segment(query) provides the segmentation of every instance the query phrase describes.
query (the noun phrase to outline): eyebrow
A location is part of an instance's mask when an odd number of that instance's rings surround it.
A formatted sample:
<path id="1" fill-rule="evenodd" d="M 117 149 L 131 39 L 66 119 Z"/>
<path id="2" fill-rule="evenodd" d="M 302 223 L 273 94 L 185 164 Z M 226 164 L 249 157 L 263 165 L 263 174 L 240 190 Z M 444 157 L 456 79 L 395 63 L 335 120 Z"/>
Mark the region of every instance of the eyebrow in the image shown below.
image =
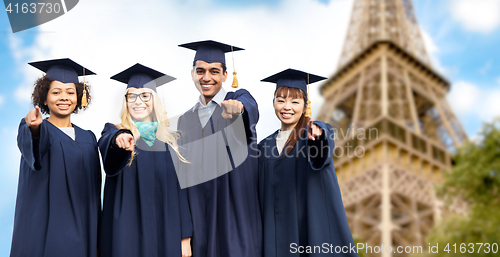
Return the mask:
<path id="1" fill-rule="evenodd" d="M 297 99 L 303 99 L 299 97 L 297 98 L 293 98 L 295 97 L 281 95 L 279 96 L 277 95 L 276 97 L 288 98 Z"/>
<path id="2" fill-rule="evenodd" d="M 149 93 L 153 93 L 149 90 L 143 90 L 143 91 L 132 93 L 134 92 L 127 92 L 127 94 L 136 94 Z"/>
<path id="3" fill-rule="evenodd" d="M 69 88 L 71 87 L 65 88 L 56 87 L 51 89 L 50 90 L 50 91 L 57 90 L 75 90 L 76 92 L 76 89 L 74 88 Z"/>
<path id="4" fill-rule="evenodd" d="M 219 71 L 222 69 L 215 67 L 213 67 L 209 69 L 210 71 L 215 70 Z M 204 68 L 200 67 L 196 67 L 197 72 L 199 70 L 207 70 Z"/>

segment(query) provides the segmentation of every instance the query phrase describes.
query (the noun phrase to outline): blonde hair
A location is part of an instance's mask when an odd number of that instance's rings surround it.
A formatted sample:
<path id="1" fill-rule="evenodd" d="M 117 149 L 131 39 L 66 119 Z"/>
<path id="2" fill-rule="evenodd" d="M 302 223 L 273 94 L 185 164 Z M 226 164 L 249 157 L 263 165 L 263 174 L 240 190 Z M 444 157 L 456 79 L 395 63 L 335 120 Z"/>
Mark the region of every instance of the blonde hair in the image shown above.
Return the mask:
<path id="1" fill-rule="evenodd" d="M 167 128 L 170 124 L 166 114 L 167 114 L 162 105 L 158 95 L 155 91 L 151 90 L 149 91 L 152 93 L 153 107 L 153 116 L 152 121 L 156 120 L 158 123 L 158 127 L 156 137 L 158 140 L 168 144 L 176 153 L 177 157 L 184 163 L 190 163 L 179 153 L 179 147 L 177 141 L 180 137 L 178 133 L 171 131 Z M 136 141 L 140 138 L 140 133 L 137 127 L 133 121 L 128 110 L 127 102 L 124 97 L 122 108 L 121 117 L 122 123 L 114 125 L 119 129 L 127 129 L 131 131 Z M 128 164 L 130 166 L 136 154 L 137 154 L 135 148 L 134 150 Z M 124 93 L 128 93 L 128 90 Z"/>

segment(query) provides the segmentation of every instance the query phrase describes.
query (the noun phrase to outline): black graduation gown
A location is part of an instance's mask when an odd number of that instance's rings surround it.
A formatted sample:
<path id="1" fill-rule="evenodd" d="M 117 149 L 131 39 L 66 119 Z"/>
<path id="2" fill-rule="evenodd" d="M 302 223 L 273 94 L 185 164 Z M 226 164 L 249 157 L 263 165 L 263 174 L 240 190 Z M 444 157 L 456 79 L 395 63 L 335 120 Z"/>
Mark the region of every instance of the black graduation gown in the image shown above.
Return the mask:
<path id="1" fill-rule="evenodd" d="M 320 140 L 312 141 L 307 139 L 307 130 L 303 133 L 292 150 L 288 155 L 278 154 L 276 143 L 277 131 L 260 142 L 258 146 L 260 152 L 259 161 L 259 196 L 263 221 L 264 236 L 264 257 L 287 256 L 358 256 L 354 253 L 335 253 L 335 250 L 347 252 L 353 250 L 354 242 L 348 225 L 332 158 L 334 147 L 332 126 L 323 122 L 316 121 L 314 122 L 324 130 Z M 317 253 L 306 253 L 308 245 L 310 250 Z M 314 150 L 310 147 L 314 145 Z"/>
<path id="2" fill-rule="evenodd" d="M 233 138 L 226 133 L 229 126 L 235 119 L 225 119 L 221 116 L 222 108 L 217 106 L 206 126 L 202 129 L 197 111 L 189 110 L 179 118 L 178 129 L 182 134 L 182 139 L 184 143 L 193 139 L 205 138 L 209 135 L 224 135 L 213 145 L 207 145 L 207 141 L 198 145 L 204 156 L 195 156 L 206 161 L 203 166 L 208 171 L 215 162 L 215 166 L 220 164 L 226 166 L 229 162 L 219 162 L 223 159 L 229 158 L 233 170 L 215 178 L 194 186 L 188 187 L 188 196 L 193 222 L 194 233 L 192 241 L 193 251 L 193 256 L 200 257 L 219 257 L 224 256 L 247 257 L 262 256 L 262 225 L 258 200 L 258 174 L 256 152 L 257 148 L 255 126 L 259 117 L 257 104 L 248 91 L 241 89 L 235 92 L 228 92 L 224 100 L 235 99 L 243 103 L 244 107 L 243 117 L 245 136 L 243 146 L 248 153 L 243 159 L 240 165 L 234 164 L 239 162 L 235 152 L 231 153 L 229 145 L 234 145 Z M 223 155 L 217 155 L 215 159 L 207 160 L 206 156 L 211 150 L 225 148 Z M 188 161 L 194 162 L 197 160 L 192 158 Z M 218 167 L 223 170 L 227 167 Z"/>
<path id="3" fill-rule="evenodd" d="M 75 141 L 62 131 L 45 119 L 40 125 L 40 136 L 38 140 L 32 138 L 32 133 L 23 118 L 19 127 L 17 140 L 21 155 L 20 170 L 16 203 L 11 253 L 13 257 L 24 256 L 29 257 L 36 256 L 57 257 L 76 256 L 95 256 L 97 252 L 97 240 L 98 220 L 100 209 L 101 173 L 96 137 L 93 133 L 73 125 L 75 132 Z"/>
<path id="4" fill-rule="evenodd" d="M 107 123 L 99 140 L 99 146 L 106 175 L 99 245 L 99 257 L 106 257 L 114 256 L 118 257 L 159 256 L 181 256 L 181 238 L 192 237 L 192 227 L 186 192 L 180 189 L 170 151 L 175 154 L 166 143 L 156 140 L 151 147 L 141 138 L 136 143 L 137 154 L 130 166 L 126 166 L 130 157 L 130 152 L 113 146 L 112 141 L 116 134 L 127 130 L 118 130 L 112 123 Z"/>

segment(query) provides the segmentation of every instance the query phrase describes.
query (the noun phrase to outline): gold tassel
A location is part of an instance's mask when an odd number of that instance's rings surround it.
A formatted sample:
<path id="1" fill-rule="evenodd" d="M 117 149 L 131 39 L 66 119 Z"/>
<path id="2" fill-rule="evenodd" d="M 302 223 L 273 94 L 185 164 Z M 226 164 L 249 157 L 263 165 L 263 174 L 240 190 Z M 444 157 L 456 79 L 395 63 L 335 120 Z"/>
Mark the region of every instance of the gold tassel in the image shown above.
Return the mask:
<path id="1" fill-rule="evenodd" d="M 232 57 L 233 67 L 233 79 L 232 86 L 230 87 L 234 88 L 238 88 L 239 84 L 238 86 L 238 81 L 236 76 L 237 72 L 235 71 L 234 56 L 233 46 L 231 46 Z"/>
<path id="2" fill-rule="evenodd" d="M 237 88 L 238 88 L 238 82 L 236 74 L 238 73 L 234 72 L 233 73 L 233 79 L 232 86 L 230 87 Z"/>
<path id="3" fill-rule="evenodd" d="M 311 105 L 311 101 L 309 100 L 308 99 L 307 104 L 306 110 L 305 117 L 309 117 L 309 119 L 312 115 Z"/>
<path id="4" fill-rule="evenodd" d="M 83 93 L 81 102 L 81 106 L 83 107 L 87 107 L 88 103 L 87 102 L 87 93 L 85 87 L 86 87 L 85 82 L 85 68 L 83 68 Z"/>
<path id="5" fill-rule="evenodd" d="M 87 107 L 87 93 L 85 88 L 85 84 L 84 83 L 83 96 L 82 94 L 81 106 L 83 107 Z"/>

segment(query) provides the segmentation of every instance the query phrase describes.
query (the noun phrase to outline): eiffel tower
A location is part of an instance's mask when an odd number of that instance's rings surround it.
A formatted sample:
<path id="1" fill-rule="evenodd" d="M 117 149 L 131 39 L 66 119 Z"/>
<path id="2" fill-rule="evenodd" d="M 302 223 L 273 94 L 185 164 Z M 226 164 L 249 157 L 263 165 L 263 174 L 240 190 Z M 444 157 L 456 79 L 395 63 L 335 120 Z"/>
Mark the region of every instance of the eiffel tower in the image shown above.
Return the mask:
<path id="1" fill-rule="evenodd" d="M 432 68 L 416 19 L 411 0 L 355 0 L 348 31 L 336 72 L 320 88 L 325 100 L 317 119 L 332 124 L 337 133 L 334 159 L 348 221 L 353 235 L 372 247 L 385 245 L 378 254 L 374 248 L 368 256 L 409 256 L 404 253 L 397 253 L 398 246 L 407 247 L 422 246 L 424 251 L 428 248 L 423 239 L 430 229 L 447 211 L 435 194 L 434 186 L 442 181 L 442 173 L 450 171 L 452 166 L 451 153 L 467 139 L 466 133 L 451 109 L 445 97 L 450 88 L 450 83 Z M 458 205 L 453 206 L 454 212 L 464 212 L 466 207 Z"/>

